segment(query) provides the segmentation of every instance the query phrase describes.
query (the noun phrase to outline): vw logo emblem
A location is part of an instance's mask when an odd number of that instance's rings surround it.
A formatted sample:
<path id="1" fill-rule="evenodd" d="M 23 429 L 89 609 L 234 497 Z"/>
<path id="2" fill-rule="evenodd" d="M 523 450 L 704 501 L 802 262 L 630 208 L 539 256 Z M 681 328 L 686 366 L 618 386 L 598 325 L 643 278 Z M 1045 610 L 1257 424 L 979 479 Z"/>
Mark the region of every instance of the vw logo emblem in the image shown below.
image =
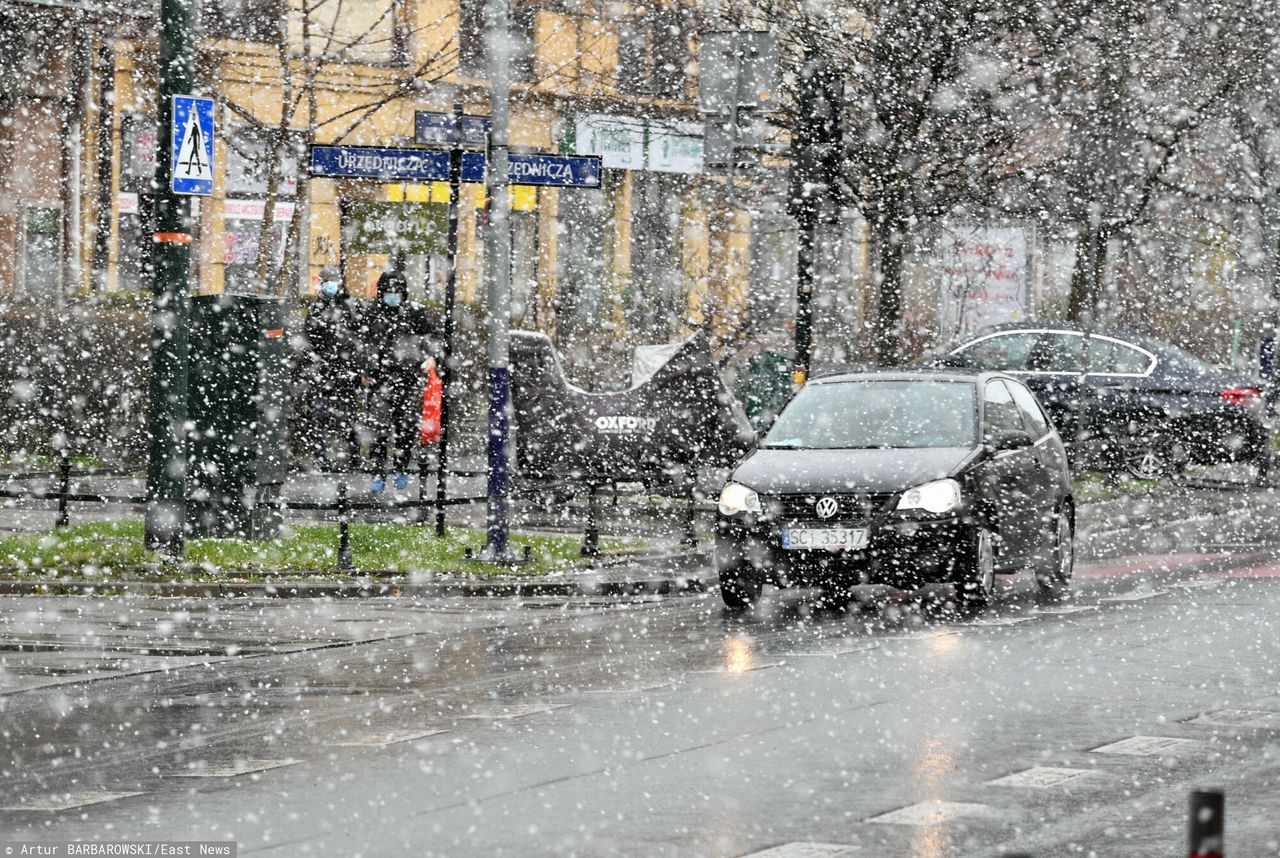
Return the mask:
<path id="1" fill-rule="evenodd" d="M 815 512 L 818 517 L 825 520 L 833 517 L 838 511 L 838 503 L 835 498 L 829 497 L 823 497 L 816 502 L 815 507 Z"/>

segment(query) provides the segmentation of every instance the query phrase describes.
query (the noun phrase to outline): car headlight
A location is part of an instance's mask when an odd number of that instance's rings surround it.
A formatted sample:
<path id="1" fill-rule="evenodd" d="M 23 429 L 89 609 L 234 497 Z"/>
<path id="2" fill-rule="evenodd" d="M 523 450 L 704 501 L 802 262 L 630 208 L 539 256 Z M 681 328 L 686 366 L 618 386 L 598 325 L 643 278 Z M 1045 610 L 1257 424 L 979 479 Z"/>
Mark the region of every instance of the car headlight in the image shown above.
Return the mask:
<path id="1" fill-rule="evenodd" d="M 960 505 L 962 497 L 960 484 L 955 480 L 949 478 L 930 482 L 911 488 L 903 494 L 897 505 L 896 510 L 908 510 L 919 509 L 932 513 L 944 513 L 955 509 Z"/>
<path id="2" fill-rule="evenodd" d="M 740 512 L 760 513 L 762 509 L 758 494 L 745 486 L 734 482 L 729 482 L 723 488 L 720 495 L 718 505 L 720 513 L 724 515 L 733 515 Z"/>

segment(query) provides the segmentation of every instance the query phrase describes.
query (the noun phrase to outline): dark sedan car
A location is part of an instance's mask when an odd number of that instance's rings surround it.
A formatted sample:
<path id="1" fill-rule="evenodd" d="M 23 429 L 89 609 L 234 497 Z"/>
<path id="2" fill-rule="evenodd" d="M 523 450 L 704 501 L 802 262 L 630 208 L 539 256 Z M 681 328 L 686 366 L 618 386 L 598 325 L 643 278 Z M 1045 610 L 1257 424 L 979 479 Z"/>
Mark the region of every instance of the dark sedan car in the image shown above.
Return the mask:
<path id="1" fill-rule="evenodd" d="M 1032 393 L 1020 382 L 999 373 L 921 371 L 846 374 L 810 382 L 790 400 L 756 450 L 735 469 L 720 494 L 716 554 L 723 600 L 730 609 L 742 609 L 757 600 L 764 584 L 822 587 L 842 598 L 853 584 L 881 583 L 909 589 L 928 583 L 954 583 L 958 600 L 972 607 L 987 603 L 993 593 L 994 575 L 1031 570 L 1045 590 L 1056 593 L 1068 584 L 1073 568 L 1074 507 L 1062 443 Z"/>
<path id="2" fill-rule="evenodd" d="M 1157 478 L 1188 463 L 1250 462 L 1258 466 L 1258 476 L 1265 476 L 1270 457 L 1270 433 L 1259 381 L 1245 374 L 1218 369 L 1172 345 L 1139 336 L 1060 326 L 1023 325 L 994 328 L 952 349 L 937 362 L 945 366 L 1004 371 L 1021 379 L 1033 390 L 1054 421 L 1075 464 L 1112 470 L 1125 469 L 1142 478 Z"/>

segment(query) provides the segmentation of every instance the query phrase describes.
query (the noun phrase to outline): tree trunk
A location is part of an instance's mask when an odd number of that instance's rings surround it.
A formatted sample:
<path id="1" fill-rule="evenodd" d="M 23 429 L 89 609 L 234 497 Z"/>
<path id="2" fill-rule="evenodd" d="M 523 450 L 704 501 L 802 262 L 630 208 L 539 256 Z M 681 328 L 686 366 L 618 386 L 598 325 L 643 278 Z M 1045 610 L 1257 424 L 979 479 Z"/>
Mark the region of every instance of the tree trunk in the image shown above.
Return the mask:
<path id="1" fill-rule="evenodd" d="M 901 362 L 902 316 L 902 272 L 904 231 L 895 219 L 887 219 L 874 226 L 875 281 L 878 285 L 878 302 L 873 345 L 877 364 L 881 366 L 894 366 Z"/>
<path id="2" fill-rule="evenodd" d="M 1067 316 L 1068 320 L 1078 323 L 1086 309 L 1091 311 L 1093 300 L 1090 294 L 1090 250 L 1093 239 L 1092 230 L 1086 226 L 1082 226 L 1077 234 L 1074 260 L 1069 297 Z"/>

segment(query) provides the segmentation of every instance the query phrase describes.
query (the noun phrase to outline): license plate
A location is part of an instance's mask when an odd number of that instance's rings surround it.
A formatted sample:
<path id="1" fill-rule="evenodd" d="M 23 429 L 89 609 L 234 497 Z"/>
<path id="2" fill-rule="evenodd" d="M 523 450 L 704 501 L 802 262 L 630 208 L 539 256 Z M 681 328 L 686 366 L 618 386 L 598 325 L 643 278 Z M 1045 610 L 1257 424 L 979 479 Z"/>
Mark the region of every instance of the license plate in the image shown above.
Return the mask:
<path id="1" fill-rule="evenodd" d="M 836 527 L 834 528 L 784 528 L 782 532 L 782 548 L 790 550 L 838 549 L 851 550 L 859 550 L 868 546 L 868 528 L 852 528 Z"/>

